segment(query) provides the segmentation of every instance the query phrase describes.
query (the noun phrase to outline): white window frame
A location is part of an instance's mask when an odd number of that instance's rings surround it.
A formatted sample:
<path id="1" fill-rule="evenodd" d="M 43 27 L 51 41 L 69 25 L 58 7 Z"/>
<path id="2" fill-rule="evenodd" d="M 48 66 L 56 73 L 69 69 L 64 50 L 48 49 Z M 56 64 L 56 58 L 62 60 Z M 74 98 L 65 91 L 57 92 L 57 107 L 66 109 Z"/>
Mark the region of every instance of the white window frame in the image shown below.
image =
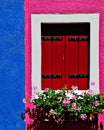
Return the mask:
<path id="1" fill-rule="evenodd" d="M 95 93 L 99 93 L 99 14 L 97 13 L 90 14 L 92 13 L 88 14 L 31 14 L 31 35 L 32 53 L 32 67 L 31 71 L 32 81 L 32 93 L 33 91 L 33 87 L 36 86 L 38 91 L 41 91 L 41 23 L 84 23 L 89 22 L 90 24 L 90 74 L 89 85 L 89 89 L 93 90 Z"/>

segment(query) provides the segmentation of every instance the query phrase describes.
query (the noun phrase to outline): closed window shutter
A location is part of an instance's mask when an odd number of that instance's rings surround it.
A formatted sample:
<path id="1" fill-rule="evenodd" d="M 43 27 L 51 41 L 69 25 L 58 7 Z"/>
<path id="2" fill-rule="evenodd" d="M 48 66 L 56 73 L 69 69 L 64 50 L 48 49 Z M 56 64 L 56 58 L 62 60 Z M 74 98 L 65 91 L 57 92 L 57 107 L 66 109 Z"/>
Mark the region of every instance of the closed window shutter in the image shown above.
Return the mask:
<path id="1" fill-rule="evenodd" d="M 70 87 L 73 85 L 78 86 L 79 91 L 80 90 L 84 90 L 88 89 L 89 83 L 88 85 L 89 79 L 89 49 L 88 40 L 88 36 L 80 35 L 81 36 L 74 35 L 70 35 L 72 36 L 42 36 L 42 89 L 47 88 L 59 89 L 63 88 L 65 84 L 66 84 L 69 90 L 73 89 Z"/>

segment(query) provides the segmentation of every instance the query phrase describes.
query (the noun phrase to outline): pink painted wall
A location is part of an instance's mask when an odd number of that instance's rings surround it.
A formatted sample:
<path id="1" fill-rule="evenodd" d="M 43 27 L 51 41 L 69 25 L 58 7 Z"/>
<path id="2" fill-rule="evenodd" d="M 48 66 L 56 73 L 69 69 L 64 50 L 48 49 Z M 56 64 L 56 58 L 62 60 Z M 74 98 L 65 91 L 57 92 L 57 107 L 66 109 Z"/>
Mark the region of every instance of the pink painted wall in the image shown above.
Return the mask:
<path id="1" fill-rule="evenodd" d="M 103 92 L 104 92 L 104 57 L 104 22 L 104 0 L 25 0 L 25 32 L 26 50 L 26 96 L 28 99 L 31 95 L 31 35 L 30 31 L 31 33 L 30 27 L 31 29 L 30 16 L 33 13 L 38 14 L 43 13 L 47 14 L 52 13 L 61 13 L 65 14 L 76 13 L 100 13 L 100 28 L 99 33 L 100 37 L 99 42 L 100 51 L 99 49 L 100 54 L 99 58 L 100 72 L 100 91 Z"/>
<path id="2" fill-rule="evenodd" d="M 100 37 L 99 41 L 100 51 L 99 63 L 100 65 L 100 91 L 103 92 L 104 90 L 104 71 L 104 38 L 103 33 L 104 35 L 104 0 L 25 0 L 25 30 L 26 48 L 26 85 L 27 89 L 26 94 L 27 97 L 30 97 L 31 93 L 31 32 L 30 28 L 31 26 L 30 19 L 30 15 L 33 13 L 39 14 L 42 13 L 69 13 L 67 14 L 74 13 L 100 13 L 100 29 L 99 33 Z"/>

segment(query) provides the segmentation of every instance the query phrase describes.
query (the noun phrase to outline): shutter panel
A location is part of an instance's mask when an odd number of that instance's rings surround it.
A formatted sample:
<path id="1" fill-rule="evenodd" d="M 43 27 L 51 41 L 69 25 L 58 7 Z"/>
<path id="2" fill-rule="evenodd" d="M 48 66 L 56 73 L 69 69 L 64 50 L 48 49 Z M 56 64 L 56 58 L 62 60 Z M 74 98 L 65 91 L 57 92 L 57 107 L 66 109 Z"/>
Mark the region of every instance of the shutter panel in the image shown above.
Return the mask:
<path id="1" fill-rule="evenodd" d="M 68 89 L 70 90 L 72 85 L 77 85 L 78 87 L 78 76 L 77 78 L 78 74 L 78 36 L 66 36 L 66 68 L 65 66 L 66 71 L 65 69 L 66 75 L 65 73 L 66 77 L 66 84 L 68 85 Z"/>
<path id="2" fill-rule="evenodd" d="M 52 57 L 52 88 L 58 90 L 56 89 L 60 89 L 64 87 L 64 55 L 65 41 L 65 37 L 63 36 L 52 36 L 52 41 L 51 46 L 52 44 L 51 48 L 52 47 L 51 49 L 52 53 L 51 52 L 52 56 L 51 59 Z"/>
<path id="3" fill-rule="evenodd" d="M 79 88 L 80 90 L 84 90 L 88 89 L 88 36 L 79 36 L 79 77 L 80 75 L 79 80 Z"/>
<path id="4" fill-rule="evenodd" d="M 42 49 L 41 47 L 42 53 L 42 89 L 49 88 L 51 87 L 51 77 L 50 79 L 51 71 L 51 57 L 50 59 L 51 55 L 51 36 L 42 36 Z"/>

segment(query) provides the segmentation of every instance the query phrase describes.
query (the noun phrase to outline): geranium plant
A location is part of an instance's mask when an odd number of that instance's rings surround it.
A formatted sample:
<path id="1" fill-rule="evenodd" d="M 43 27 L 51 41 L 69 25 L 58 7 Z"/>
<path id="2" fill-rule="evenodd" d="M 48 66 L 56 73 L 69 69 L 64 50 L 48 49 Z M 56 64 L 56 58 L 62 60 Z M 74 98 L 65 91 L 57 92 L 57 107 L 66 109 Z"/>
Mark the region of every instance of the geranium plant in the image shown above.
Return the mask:
<path id="1" fill-rule="evenodd" d="M 31 108 L 27 108 L 27 111 L 26 111 L 31 119 L 33 119 L 33 121 L 31 125 L 31 128 L 35 128 L 38 123 L 43 120 L 51 120 L 61 124 L 66 120 L 76 120 L 74 121 L 81 120 L 86 120 L 90 121 L 94 120 L 97 114 L 103 112 L 104 102 L 104 94 L 95 94 L 90 90 L 88 90 L 78 93 L 76 85 L 75 87 L 74 85 L 73 90 L 70 91 L 69 92 L 67 88 L 63 88 L 60 90 L 54 90 L 50 88 L 46 88 L 43 92 L 39 93 L 35 93 L 31 101 L 31 102 L 35 108 L 29 109 Z"/>

